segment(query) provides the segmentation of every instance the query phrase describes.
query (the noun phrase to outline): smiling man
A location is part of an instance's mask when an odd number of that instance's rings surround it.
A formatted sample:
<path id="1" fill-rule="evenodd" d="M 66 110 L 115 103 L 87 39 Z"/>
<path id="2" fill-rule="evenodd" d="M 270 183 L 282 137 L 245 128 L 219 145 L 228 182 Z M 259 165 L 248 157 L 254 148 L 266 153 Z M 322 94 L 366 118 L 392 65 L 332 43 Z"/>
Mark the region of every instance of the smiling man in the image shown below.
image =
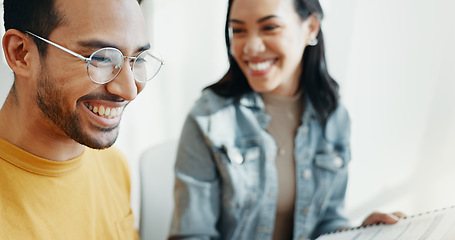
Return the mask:
<path id="1" fill-rule="evenodd" d="M 5 34 L 3 38 L 3 48 L 7 63 L 14 72 L 15 81 L 0 112 L 0 234 L 3 239 L 138 239 L 130 206 L 130 177 L 126 159 L 118 150 L 112 147 L 118 135 L 120 121 L 124 108 L 145 88 L 145 83 L 157 74 L 163 62 L 149 50 L 143 15 L 138 0 L 4 0 Z"/>

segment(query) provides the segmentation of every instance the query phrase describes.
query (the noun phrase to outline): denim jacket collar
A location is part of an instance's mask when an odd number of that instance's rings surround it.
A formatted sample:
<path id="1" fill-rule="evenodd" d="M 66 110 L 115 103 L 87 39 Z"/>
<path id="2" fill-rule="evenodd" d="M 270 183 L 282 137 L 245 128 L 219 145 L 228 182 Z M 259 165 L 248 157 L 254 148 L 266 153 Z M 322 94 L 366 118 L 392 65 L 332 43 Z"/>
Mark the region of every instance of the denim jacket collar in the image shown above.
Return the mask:
<path id="1" fill-rule="evenodd" d="M 266 129 L 272 117 L 265 111 L 265 105 L 259 93 L 255 92 L 251 92 L 245 94 L 240 97 L 239 101 L 240 105 L 244 106 L 248 108 L 252 108 L 262 128 Z M 310 120 L 317 119 L 317 116 L 314 108 L 309 98 L 305 95 L 304 110 L 301 119 L 302 123 Z"/>
<path id="2" fill-rule="evenodd" d="M 242 95 L 239 100 L 240 104 L 246 107 L 253 108 L 257 108 L 263 111 L 265 111 L 265 105 L 259 93 L 253 91 Z"/>

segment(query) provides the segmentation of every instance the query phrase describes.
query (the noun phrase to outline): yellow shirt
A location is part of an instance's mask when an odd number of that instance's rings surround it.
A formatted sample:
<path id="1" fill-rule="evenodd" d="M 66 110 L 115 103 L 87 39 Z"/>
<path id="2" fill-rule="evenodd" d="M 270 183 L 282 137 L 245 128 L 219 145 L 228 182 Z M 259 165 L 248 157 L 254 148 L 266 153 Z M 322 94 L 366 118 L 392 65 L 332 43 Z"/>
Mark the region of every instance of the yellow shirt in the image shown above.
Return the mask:
<path id="1" fill-rule="evenodd" d="M 0 138 L 0 239 L 43 240 L 63 239 L 68 240 L 116 240 L 139 239 L 134 224 L 134 219 L 130 205 L 130 177 L 126 158 L 114 147 L 104 150 L 97 150 L 86 148 L 81 156 L 68 161 L 58 162 L 47 160 L 33 155 Z"/>

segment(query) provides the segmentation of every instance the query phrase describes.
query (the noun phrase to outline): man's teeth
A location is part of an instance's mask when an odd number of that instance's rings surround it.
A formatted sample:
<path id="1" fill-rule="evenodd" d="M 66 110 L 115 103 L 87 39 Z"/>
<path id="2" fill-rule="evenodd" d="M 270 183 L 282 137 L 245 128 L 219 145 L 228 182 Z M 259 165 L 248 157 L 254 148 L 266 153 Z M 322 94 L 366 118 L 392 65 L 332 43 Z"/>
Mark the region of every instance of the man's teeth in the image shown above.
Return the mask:
<path id="1" fill-rule="evenodd" d="M 248 66 L 251 70 L 256 71 L 262 71 L 269 68 L 273 63 L 273 60 L 267 60 L 269 61 L 260 62 L 256 63 L 248 62 Z"/>
<path id="2" fill-rule="evenodd" d="M 122 113 L 123 107 L 113 108 L 105 107 L 101 105 L 102 106 L 96 107 L 98 106 L 93 107 L 92 105 L 87 104 L 88 109 L 92 111 L 94 113 L 106 118 L 112 118 L 117 117 Z"/>

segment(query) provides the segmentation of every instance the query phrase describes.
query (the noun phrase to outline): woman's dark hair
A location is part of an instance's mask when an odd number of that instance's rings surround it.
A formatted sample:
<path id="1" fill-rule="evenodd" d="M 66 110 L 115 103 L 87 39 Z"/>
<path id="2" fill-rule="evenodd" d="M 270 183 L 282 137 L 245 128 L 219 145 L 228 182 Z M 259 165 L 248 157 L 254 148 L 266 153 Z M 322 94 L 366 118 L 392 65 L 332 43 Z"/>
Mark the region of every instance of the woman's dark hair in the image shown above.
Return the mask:
<path id="1" fill-rule="evenodd" d="M 317 37 L 318 43 L 316 46 L 307 46 L 303 55 L 302 68 L 302 73 L 300 77 L 299 89 L 303 89 L 303 95 L 309 98 L 312 103 L 315 110 L 322 125 L 325 126 L 328 118 L 338 105 L 339 96 L 338 91 L 339 86 L 335 80 L 330 76 L 328 72 L 325 58 L 324 43 L 322 31 L 320 31 Z M 229 0 L 225 29 L 225 39 L 230 67 L 225 75 L 216 83 L 207 87 L 219 95 L 226 97 L 238 97 L 245 93 L 253 91 L 244 75 L 235 60 L 231 54 L 229 34 L 229 18 L 231 11 L 232 4 L 234 0 Z M 312 14 L 321 20 L 323 16 L 323 12 L 320 4 L 318 0 L 294 0 L 294 6 L 301 19 L 306 20 Z"/>

